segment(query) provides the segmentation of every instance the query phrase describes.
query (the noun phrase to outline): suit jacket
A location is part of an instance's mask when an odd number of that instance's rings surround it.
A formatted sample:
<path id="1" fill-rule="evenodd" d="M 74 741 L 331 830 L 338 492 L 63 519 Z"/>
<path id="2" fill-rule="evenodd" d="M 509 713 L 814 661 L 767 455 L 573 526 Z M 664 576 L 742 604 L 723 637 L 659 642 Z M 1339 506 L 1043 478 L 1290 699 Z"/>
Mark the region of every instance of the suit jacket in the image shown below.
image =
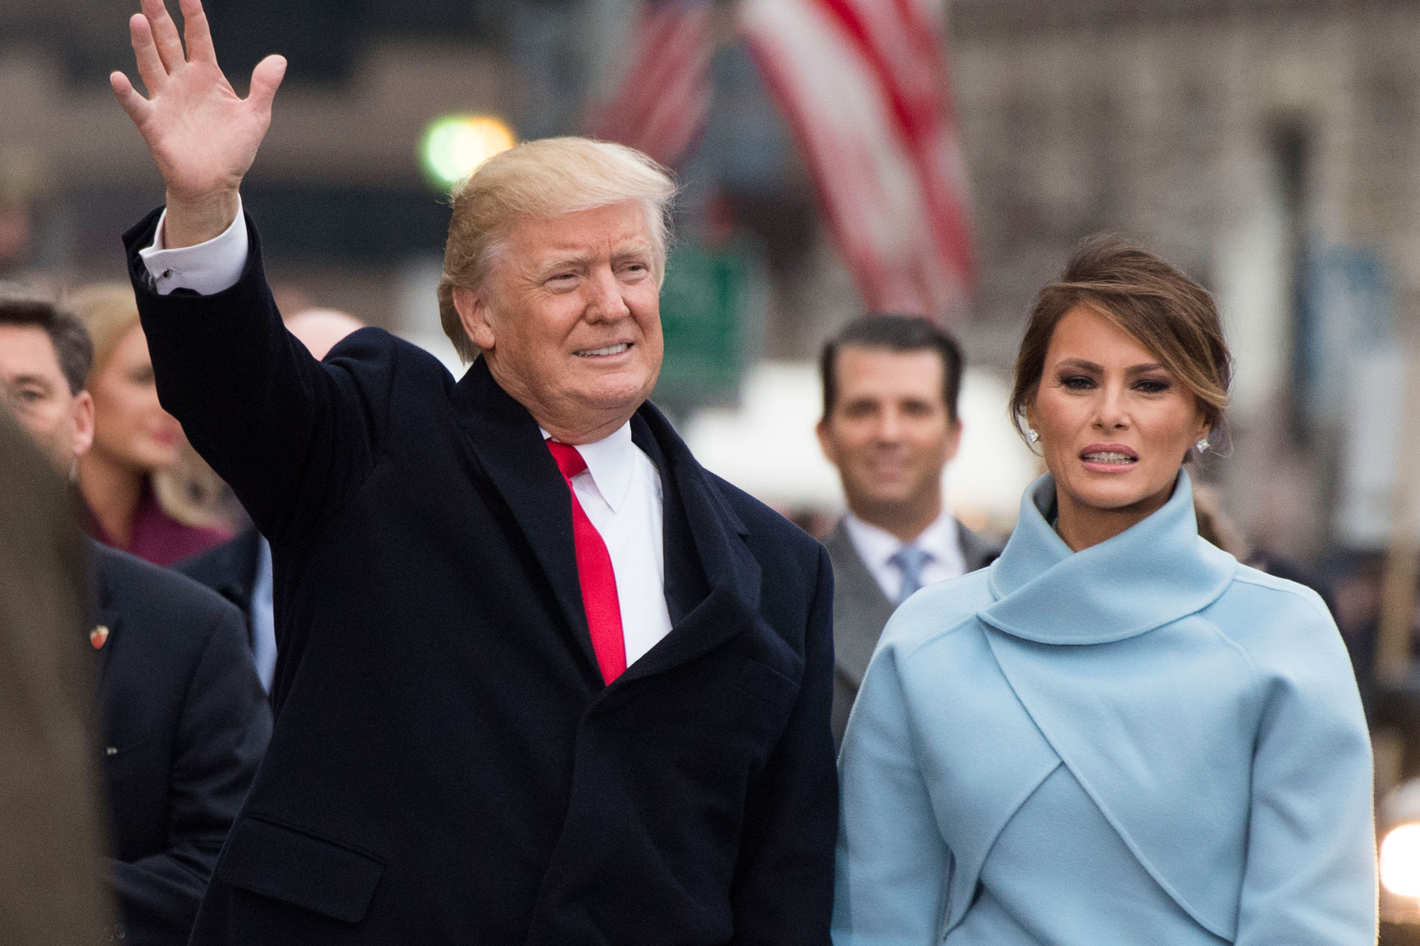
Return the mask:
<path id="1" fill-rule="evenodd" d="M 91 653 L 98 666 L 102 769 L 110 811 L 112 847 L 111 873 L 127 942 L 138 944 L 184 944 L 220 849 L 259 764 L 271 730 L 271 715 L 249 657 L 240 613 L 215 593 L 180 575 L 94 542 L 99 624 L 108 634 Z"/>
<path id="2" fill-rule="evenodd" d="M 217 296 L 154 296 L 136 249 L 151 239 L 155 215 L 127 235 L 130 263 L 164 405 L 181 419 L 194 445 L 233 487 L 273 549 L 279 662 L 271 692 L 278 717 L 270 749 L 218 866 L 195 931 L 193 943 L 556 944 L 826 943 L 837 794 L 831 735 L 831 568 L 821 547 L 759 503 L 701 468 L 659 412 L 645 404 L 632 420 L 633 439 L 656 463 L 664 487 L 666 593 L 672 632 L 608 687 L 601 682 L 581 605 L 567 489 L 529 412 L 500 389 L 480 360 L 456 384 L 435 358 L 376 329 L 357 331 L 318 364 L 283 328 L 267 290 L 255 241 L 241 282 Z"/>
<path id="3" fill-rule="evenodd" d="M 1373 943 L 1377 928 L 1370 740 L 1346 654 L 1330 615 L 1314 591 L 1240 564 L 1196 534 L 1189 476 L 1181 472 L 1171 499 L 1155 513 L 1105 542 L 1073 553 L 1048 524 L 1056 487 L 1048 475 L 1031 486 L 1006 549 L 989 568 L 923 589 L 894 613 L 868 672 L 842 749 L 843 804 L 834 926 L 834 944 L 921 943 L 1035 944 L 1042 929 L 1060 946 L 1147 942 L 1158 946 Z"/>
<path id="4" fill-rule="evenodd" d="M 833 567 L 835 584 L 833 616 L 835 652 L 832 723 L 835 745 L 841 743 L 852 706 L 883 628 L 895 608 L 862 559 L 841 519 L 824 542 Z M 985 567 L 999 554 L 1000 548 L 958 522 L 956 531 L 967 572 Z"/>
<path id="5" fill-rule="evenodd" d="M 249 619 L 251 606 L 251 600 L 259 566 L 261 536 L 255 529 L 247 528 L 229 540 L 207 551 L 174 564 L 174 569 L 215 591 L 234 605 Z"/>

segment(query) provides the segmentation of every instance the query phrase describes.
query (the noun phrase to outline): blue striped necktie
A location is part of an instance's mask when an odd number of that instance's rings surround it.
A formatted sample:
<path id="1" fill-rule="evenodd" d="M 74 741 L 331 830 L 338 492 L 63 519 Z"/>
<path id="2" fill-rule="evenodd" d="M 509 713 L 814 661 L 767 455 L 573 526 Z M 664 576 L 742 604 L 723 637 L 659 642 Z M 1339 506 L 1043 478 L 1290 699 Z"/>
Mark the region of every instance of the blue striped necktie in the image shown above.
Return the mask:
<path id="1" fill-rule="evenodd" d="M 889 563 L 895 566 L 901 572 L 902 580 L 895 603 L 900 604 L 923 585 L 922 569 L 931 557 L 930 553 L 911 545 L 902 545 L 889 559 Z"/>

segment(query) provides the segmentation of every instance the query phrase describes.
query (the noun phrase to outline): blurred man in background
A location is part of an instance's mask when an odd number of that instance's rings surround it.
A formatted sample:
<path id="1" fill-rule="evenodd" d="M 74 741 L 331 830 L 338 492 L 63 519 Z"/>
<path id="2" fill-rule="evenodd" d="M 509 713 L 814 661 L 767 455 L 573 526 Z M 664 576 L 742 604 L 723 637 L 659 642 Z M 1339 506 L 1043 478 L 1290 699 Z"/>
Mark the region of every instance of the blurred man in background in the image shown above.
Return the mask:
<path id="1" fill-rule="evenodd" d="M 259 763 L 270 733 L 271 718 L 248 654 L 240 614 L 217 595 L 186 578 L 95 542 L 87 542 L 93 561 L 97 620 L 87 632 L 98 690 L 101 765 L 108 806 L 112 856 L 109 875 L 121 911 L 113 939 L 145 944 L 185 944 L 219 851 Z M 0 386 L 15 417 L 61 473 L 70 473 L 93 439 L 93 400 L 82 387 L 92 350 L 81 322 L 42 296 L 0 294 Z"/>
<path id="2" fill-rule="evenodd" d="M 957 453 L 962 430 L 957 405 L 964 361 L 956 340 L 926 318 L 884 314 L 866 316 L 852 322 L 826 343 L 819 357 L 824 413 L 816 428 L 822 451 L 838 470 L 848 510 L 825 541 L 835 572 L 834 618 L 835 664 L 833 727 L 836 742 L 841 741 L 848 714 L 884 624 L 896 606 L 923 585 L 957 576 L 988 564 L 1000 551 L 951 516 L 944 505 L 943 470 Z"/>
<path id="3" fill-rule="evenodd" d="M 279 661 L 271 692 L 277 718 L 272 744 L 215 872 L 193 933 L 193 944 L 583 944 L 715 946 L 732 943 L 819 946 L 828 939 L 837 802 L 831 735 L 831 570 L 824 550 L 762 504 L 704 470 L 648 398 L 664 354 L 659 308 L 672 180 L 662 168 L 628 147 L 576 137 L 527 142 L 491 158 L 455 193 L 438 300 L 446 334 L 471 366 L 458 382 L 430 353 L 372 328 L 353 334 L 320 363 L 283 327 L 263 273 L 258 237 L 238 193 L 264 136 L 285 63 L 274 55 L 257 64 L 246 100 L 222 76 L 201 4 L 182 0 L 182 35 L 159 0 L 145 0 L 129 31 L 147 97 L 119 72 L 110 81 L 166 181 L 166 204 L 124 236 L 161 397 L 272 543 Z"/>

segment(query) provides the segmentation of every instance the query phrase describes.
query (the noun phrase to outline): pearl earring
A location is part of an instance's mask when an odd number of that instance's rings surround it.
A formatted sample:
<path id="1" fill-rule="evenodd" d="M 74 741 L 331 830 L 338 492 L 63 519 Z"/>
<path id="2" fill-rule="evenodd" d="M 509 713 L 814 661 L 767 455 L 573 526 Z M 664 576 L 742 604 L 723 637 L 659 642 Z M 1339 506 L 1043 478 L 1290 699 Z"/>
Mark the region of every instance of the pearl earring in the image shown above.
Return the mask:
<path id="1" fill-rule="evenodd" d="M 1203 437 L 1196 442 L 1195 447 L 1200 454 L 1206 452 L 1211 446 L 1209 439 L 1207 437 Z"/>
<path id="2" fill-rule="evenodd" d="M 1034 444 L 1040 440 L 1040 435 L 1034 428 L 1028 428 L 1027 433 L 1027 439 L 1029 443 Z"/>

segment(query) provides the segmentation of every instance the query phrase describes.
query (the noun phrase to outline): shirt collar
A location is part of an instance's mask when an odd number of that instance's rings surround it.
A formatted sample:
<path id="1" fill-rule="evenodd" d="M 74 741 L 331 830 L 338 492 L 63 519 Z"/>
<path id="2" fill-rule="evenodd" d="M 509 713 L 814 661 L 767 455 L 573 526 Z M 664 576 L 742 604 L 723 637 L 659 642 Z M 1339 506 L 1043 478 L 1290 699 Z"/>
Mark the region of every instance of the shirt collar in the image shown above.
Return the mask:
<path id="1" fill-rule="evenodd" d="M 957 547 L 957 527 L 954 518 L 945 511 L 913 540 L 906 543 L 888 531 L 861 519 L 849 511 L 844 518 L 844 523 L 850 537 L 862 558 L 866 561 L 885 564 L 898 549 L 905 544 L 912 545 L 929 553 L 933 562 L 948 563 L 961 557 Z"/>
<path id="2" fill-rule="evenodd" d="M 588 467 L 586 472 L 591 478 L 593 484 L 611 509 L 615 512 L 625 502 L 633 479 L 636 448 L 632 442 L 630 422 L 628 421 L 608 436 L 598 441 L 574 445 Z M 539 428 L 545 441 L 551 437 L 547 431 Z"/>
<path id="3" fill-rule="evenodd" d="M 936 520 L 920 534 L 913 544 L 931 553 L 935 562 L 945 566 L 953 574 L 966 572 L 965 564 L 960 545 L 957 522 L 953 516 L 944 511 Z"/>

